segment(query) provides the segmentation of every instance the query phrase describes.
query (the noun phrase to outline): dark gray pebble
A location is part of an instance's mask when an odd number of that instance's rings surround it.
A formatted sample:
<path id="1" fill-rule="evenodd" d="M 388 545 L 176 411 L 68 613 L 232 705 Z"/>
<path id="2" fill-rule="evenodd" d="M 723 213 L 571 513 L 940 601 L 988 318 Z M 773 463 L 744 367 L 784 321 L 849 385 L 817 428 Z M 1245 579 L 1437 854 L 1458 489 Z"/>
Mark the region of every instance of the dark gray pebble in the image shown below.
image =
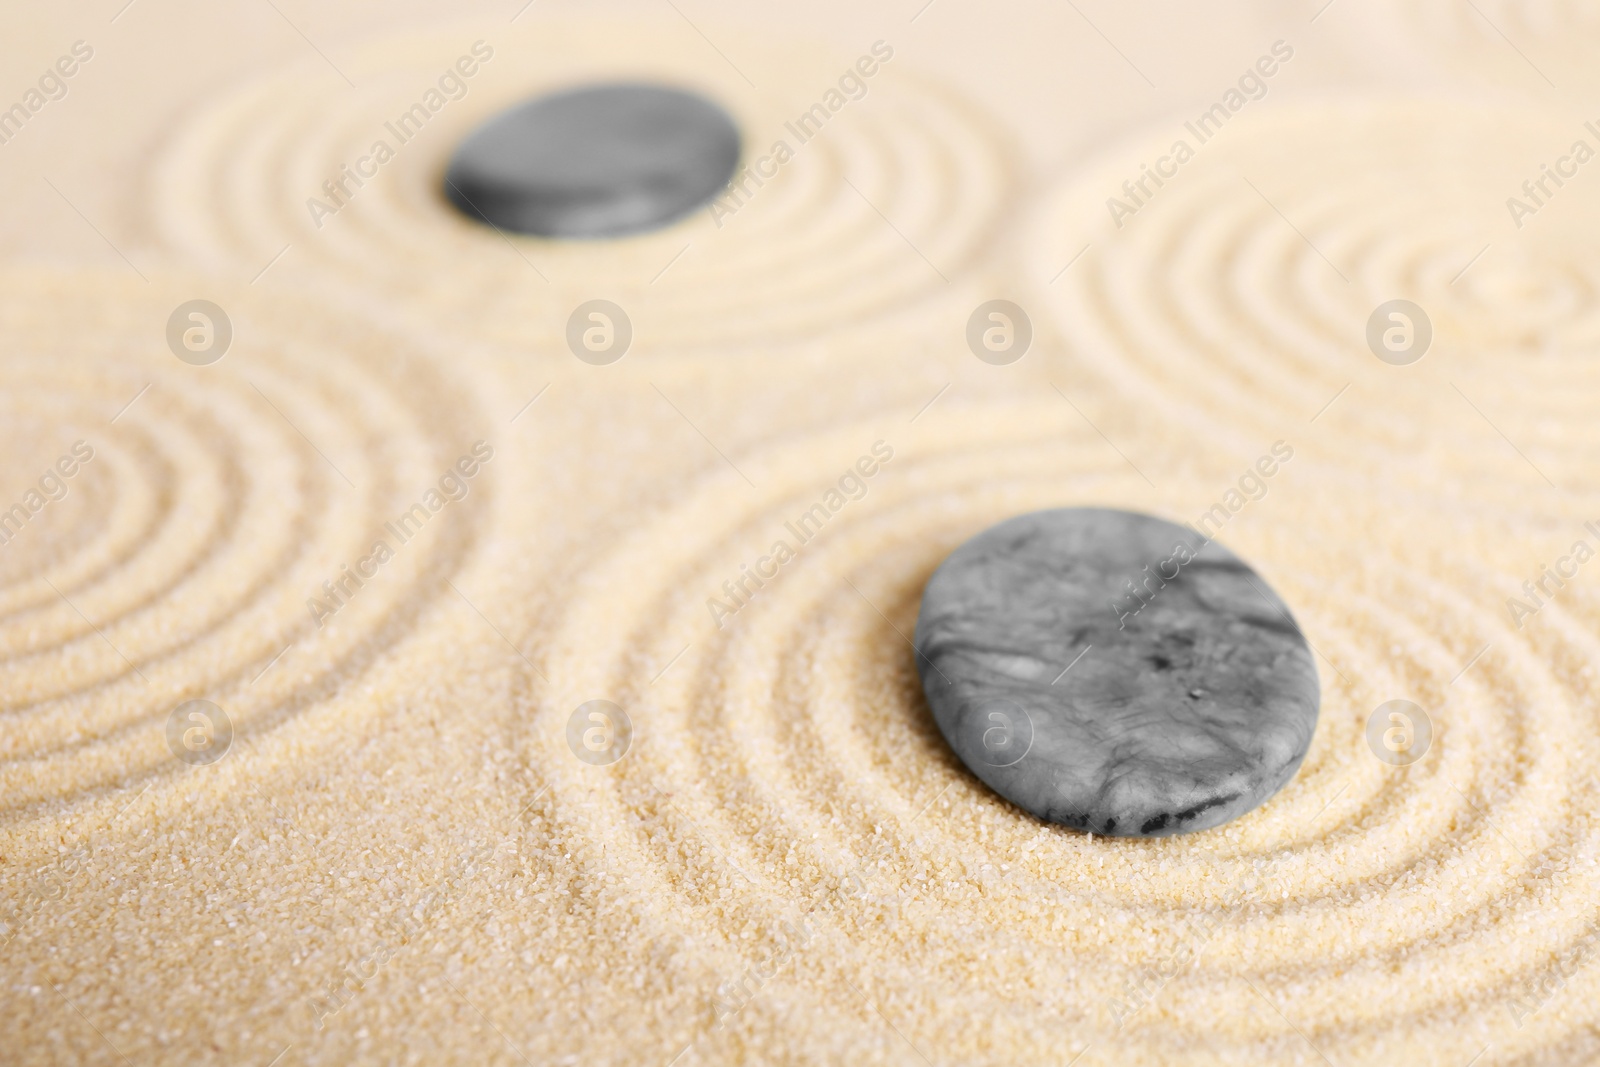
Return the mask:
<path id="1" fill-rule="evenodd" d="M 1261 804 L 1293 776 L 1307 751 L 1320 707 L 1320 684 L 1310 650 L 1284 602 L 1241 559 L 1189 528 L 1123 510 L 1072 508 L 1026 514 L 1000 523 L 962 545 L 937 569 L 925 588 L 914 640 L 922 683 L 936 722 L 962 762 L 999 794 L 1042 819 L 1096 833 L 1123 836 L 1163 836 L 1215 827 Z"/>
<path id="2" fill-rule="evenodd" d="M 444 192 L 454 205 L 469 216 L 518 233 L 567 238 L 615 237 L 660 227 L 710 200 L 727 184 L 740 157 L 740 133 L 727 113 L 705 98 L 677 89 L 641 84 L 612 84 L 580 88 L 534 99 L 496 115 L 473 131 L 457 148 L 446 174 Z"/>

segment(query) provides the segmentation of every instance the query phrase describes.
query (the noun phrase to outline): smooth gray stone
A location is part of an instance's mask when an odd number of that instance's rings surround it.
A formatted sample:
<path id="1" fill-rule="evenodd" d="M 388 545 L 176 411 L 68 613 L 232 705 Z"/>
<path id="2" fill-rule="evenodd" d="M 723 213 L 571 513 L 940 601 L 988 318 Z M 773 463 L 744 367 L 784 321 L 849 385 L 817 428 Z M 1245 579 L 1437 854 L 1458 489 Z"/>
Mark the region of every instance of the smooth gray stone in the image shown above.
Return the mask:
<path id="1" fill-rule="evenodd" d="M 701 97 L 681 90 L 641 84 L 615 84 L 581 88 L 541 97 L 504 111 L 475 129 L 458 147 L 446 173 L 444 193 L 461 212 L 507 231 L 553 237 L 584 238 L 621 236 L 662 226 L 712 199 L 728 182 L 740 157 L 741 135 L 726 111 Z"/>
<path id="2" fill-rule="evenodd" d="M 1190 529 L 1145 515 L 1109 509 L 1073 508 L 1031 513 L 1001 522 L 952 552 L 926 585 L 916 629 L 919 672 L 934 718 L 961 761 L 1000 795 L 1042 819 L 1101 834 L 1144 838 L 1212 828 L 1258 806 L 1294 776 L 1310 744 L 1320 703 L 1320 685 L 1311 652 L 1285 604 L 1242 560 Z"/>

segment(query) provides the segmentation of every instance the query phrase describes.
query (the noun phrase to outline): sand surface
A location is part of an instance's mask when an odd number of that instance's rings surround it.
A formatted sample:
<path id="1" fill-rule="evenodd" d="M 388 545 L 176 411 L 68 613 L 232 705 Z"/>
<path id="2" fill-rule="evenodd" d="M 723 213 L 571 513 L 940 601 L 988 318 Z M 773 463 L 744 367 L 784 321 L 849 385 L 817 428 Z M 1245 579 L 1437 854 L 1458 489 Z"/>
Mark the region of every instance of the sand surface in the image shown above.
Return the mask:
<path id="1" fill-rule="evenodd" d="M 1576 140 L 1600 152 L 1600 23 L 1577 3 L 1233 5 L 1210 12 L 1031 3 L 766 12 L 727 5 L 475 5 L 444 23 L 420 4 L 183 9 L 117 0 L 90 12 L 5 15 L 3 107 L 82 39 L 94 54 L 0 151 L 0 508 L 28 511 L 0 555 L 0 1060 L 22 1064 L 1238 1064 L 1560 1064 L 1600 1059 L 1597 717 L 1600 545 L 1600 161 L 1572 159 Z M 1162 840 L 1105 840 L 1042 825 L 988 791 L 954 759 L 927 713 L 909 646 L 923 582 L 956 544 L 1017 512 L 1070 505 L 1124 506 L 1185 523 L 1222 508 L 1219 536 L 1290 603 L 1317 655 L 1323 709 L 1305 766 L 1281 794 L 1224 828 Z M 509 238 L 456 217 L 436 189 L 452 143 L 500 106 L 546 88 L 614 76 L 670 80 L 722 100 L 746 131 L 751 162 L 786 138 L 794 156 L 741 202 L 644 237 L 586 245 Z M 493 56 L 331 214 L 307 207 L 479 41 Z M 589 366 L 566 349 L 568 314 L 600 297 L 628 311 L 635 339 L 620 362 Z M 235 338 L 220 362 L 189 366 L 167 349 L 168 315 L 195 297 L 226 309 Z M 1425 308 L 1434 340 L 1420 362 L 1390 366 L 1367 349 L 1368 316 L 1395 297 Z M 1033 345 L 1010 365 L 981 363 L 964 340 L 972 309 L 1000 297 L 1026 309 Z M 192 698 L 223 708 L 234 734 L 222 760 L 191 766 L 168 747 L 168 715 Z M 1425 709 L 1432 742 L 1416 763 L 1392 767 L 1368 745 L 1368 718 L 1392 699 Z M 632 723 L 626 756 L 595 766 L 569 748 L 569 717 L 587 700 L 613 701 Z M 787 128 L 881 40 L 894 55 L 803 145 Z M 749 599 L 726 592 L 815 504 L 830 519 Z M 1187 128 L 1278 43 L 1293 54 L 1205 141 Z M 1545 165 L 1569 169 L 1534 202 L 1520 188 Z M 1249 474 L 1276 447 L 1292 454 L 1269 479 Z M 1176 174 L 1129 195 L 1147 166 Z M 876 473 L 840 486 L 863 455 Z"/>

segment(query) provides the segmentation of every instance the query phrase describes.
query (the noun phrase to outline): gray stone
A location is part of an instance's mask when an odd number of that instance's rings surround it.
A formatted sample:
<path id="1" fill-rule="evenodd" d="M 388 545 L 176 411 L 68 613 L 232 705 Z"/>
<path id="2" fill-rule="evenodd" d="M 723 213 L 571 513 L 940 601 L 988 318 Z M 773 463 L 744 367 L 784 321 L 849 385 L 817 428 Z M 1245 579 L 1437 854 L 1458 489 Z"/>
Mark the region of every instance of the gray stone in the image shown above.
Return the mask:
<path id="1" fill-rule="evenodd" d="M 740 157 L 741 135 L 729 116 L 718 106 L 694 94 L 675 89 L 639 84 L 616 84 L 580 88 L 534 99 L 496 115 L 473 131 L 456 150 L 446 174 L 444 193 L 461 212 L 507 231 L 553 237 L 584 238 L 619 236 L 660 227 L 713 198 L 728 182 Z"/>
<path id="2" fill-rule="evenodd" d="M 936 722 L 961 761 L 997 793 L 1042 819 L 1101 834 L 1148 837 L 1195 831 L 1219 825 L 1261 804 L 1293 776 L 1309 747 L 1321 697 L 1312 653 L 1283 601 L 1239 558 L 1190 529 L 1132 512 L 1088 507 L 1034 512 L 1002 522 L 962 545 L 935 571 L 924 592 L 914 640 L 923 686 Z"/>

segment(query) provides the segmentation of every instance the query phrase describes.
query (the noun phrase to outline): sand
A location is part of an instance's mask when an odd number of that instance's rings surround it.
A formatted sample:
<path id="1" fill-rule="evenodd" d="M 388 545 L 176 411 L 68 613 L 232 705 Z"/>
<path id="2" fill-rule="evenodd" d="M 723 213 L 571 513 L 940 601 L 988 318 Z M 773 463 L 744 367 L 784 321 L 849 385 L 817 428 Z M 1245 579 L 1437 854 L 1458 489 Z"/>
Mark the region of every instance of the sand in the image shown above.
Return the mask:
<path id="1" fill-rule="evenodd" d="M 126 45 L 176 31 L 175 15 L 134 7 L 96 37 L 96 56 L 4 152 L 36 168 L 0 274 L 0 508 L 46 500 L 0 549 L 2 1057 L 14 1063 L 995 1063 L 1579 1063 L 1597 1058 L 1595 662 L 1600 370 L 1600 161 L 1584 164 L 1517 226 L 1506 201 L 1587 133 L 1579 13 L 1537 4 L 1506 24 L 1528 63 L 1491 32 L 1422 3 L 1270 18 L 1239 9 L 1187 38 L 1232 43 L 1206 58 L 1099 9 L 1085 12 L 1131 56 L 1127 66 L 1077 15 L 1018 10 L 1015 61 L 966 46 L 983 27 L 939 8 L 816 27 L 814 47 L 708 11 L 615 18 L 535 8 L 457 24 L 351 15 L 341 31 L 289 11 L 328 57 L 275 21 L 283 47 L 247 63 L 202 56 L 191 75 Z M 909 647 L 922 583 L 951 549 L 993 522 L 1035 508 L 1094 504 L 1213 524 L 1292 606 L 1317 655 L 1323 709 L 1305 766 L 1281 794 L 1224 828 L 1162 840 L 1106 840 L 1043 825 L 991 794 L 955 761 L 927 713 Z M 881 38 L 895 55 L 747 201 L 638 239 L 575 246 L 504 237 L 456 218 L 435 187 L 453 140 L 501 105 L 546 86 L 619 73 L 668 79 L 726 100 L 759 154 Z M 479 40 L 495 54 L 331 217 L 306 206 Z M 636 339 L 621 362 L 591 367 L 565 349 L 566 315 L 595 297 L 627 309 Z M 234 344 L 209 367 L 177 361 L 162 335 L 172 308 L 200 296 L 228 311 Z M 992 367 L 965 348 L 967 315 L 997 296 L 1027 309 L 1035 339 L 1021 361 Z M 1420 362 L 1392 367 L 1365 347 L 1372 308 L 1401 296 L 1427 309 L 1435 339 Z M 235 738 L 220 762 L 190 766 L 168 749 L 167 716 L 190 698 L 224 708 Z M 1396 698 L 1425 708 L 1434 736 L 1415 764 L 1391 767 L 1368 748 L 1368 717 Z M 600 698 L 625 710 L 633 740 L 617 763 L 584 763 L 567 745 L 573 709 Z M 1281 38 L 1296 51 L 1205 143 L 1185 128 Z M 804 545 L 787 529 L 874 448 L 890 456 Z M 796 554 L 730 614 L 708 608 L 781 538 Z M 1077 110 L 1049 82 L 1052 48 L 1091 65 Z M 81 32 L 52 22 L 12 67 L 40 71 Z M 1182 137 L 1195 151 L 1161 187 L 1122 192 Z M 1280 442 L 1293 452 L 1258 494 L 1246 474 Z M 169 104 L 140 112 L 140 69 Z M 80 440 L 93 457 L 47 479 Z"/>

